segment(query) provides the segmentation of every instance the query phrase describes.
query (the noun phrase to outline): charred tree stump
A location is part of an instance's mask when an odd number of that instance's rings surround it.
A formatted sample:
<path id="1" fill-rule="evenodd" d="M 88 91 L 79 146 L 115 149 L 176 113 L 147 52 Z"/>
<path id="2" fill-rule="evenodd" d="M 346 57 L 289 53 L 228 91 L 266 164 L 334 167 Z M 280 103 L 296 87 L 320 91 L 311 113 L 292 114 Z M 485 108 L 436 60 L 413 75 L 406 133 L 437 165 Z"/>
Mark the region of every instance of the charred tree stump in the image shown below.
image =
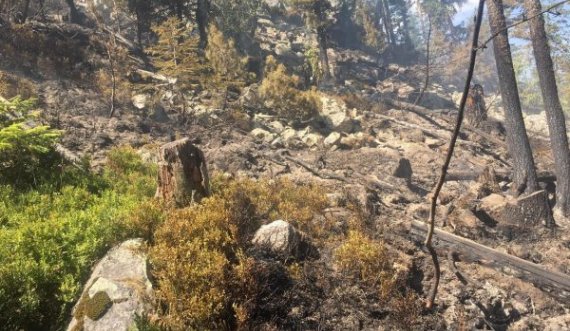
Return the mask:
<path id="1" fill-rule="evenodd" d="M 203 198 L 209 195 L 209 179 L 206 162 L 203 152 L 192 144 L 188 138 L 186 138 L 163 145 L 160 149 L 160 158 L 158 174 L 158 185 L 156 197 L 175 203 L 176 206 L 181 207 L 193 202 L 197 202 Z"/>

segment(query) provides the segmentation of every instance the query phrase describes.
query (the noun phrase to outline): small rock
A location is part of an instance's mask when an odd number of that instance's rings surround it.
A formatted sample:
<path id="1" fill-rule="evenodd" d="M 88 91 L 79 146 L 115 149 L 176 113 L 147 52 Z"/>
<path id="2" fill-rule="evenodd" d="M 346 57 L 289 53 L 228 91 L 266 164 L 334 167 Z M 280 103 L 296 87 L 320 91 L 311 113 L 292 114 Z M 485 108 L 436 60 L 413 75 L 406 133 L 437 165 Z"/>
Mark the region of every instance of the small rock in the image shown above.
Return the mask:
<path id="1" fill-rule="evenodd" d="M 411 181 L 411 180 L 413 173 L 411 164 L 409 160 L 405 158 L 400 158 L 396 167 L 391 171 L 391 175 L 398 178 L 402 178 L 408 180 L 406 181 Z"/>
<path id="2" fill-rule="evenodd" d="M 324 144 L 327 148 L 328 147 L 335 145 L 339 143 L 342 137 L 340 133 L 336 132 L 332 132 L 332 133 L 328 135 L 326 139 L 324 140 Z"/>
<path id="3" fill-rule="evenodd" d="M 140 94 L 133 96 L 131 99 L 133 106 L 137 108 L 138 109 L 144 109 L 147 105 L 147 101 L 148 103 L 149 96 L 145 94 Z"/>
<path id="4" fill-rule="evenodd" d="M 270 132 L 260 128 L 255 128 L 257 129 L 252 130 L 250 134 L 257 139 L 266 142 L 271 142 L 275 139 L 275 135 L 274 134 Z"/>
<path id="5" fill-rule="evenodd" d="M 302 140 L 308 147 L 312 147 L 317 145 L 318 144 L 322 141 L 322 136 L 318 134 L 314 133 L 310 133 L 303 136 Z"/>

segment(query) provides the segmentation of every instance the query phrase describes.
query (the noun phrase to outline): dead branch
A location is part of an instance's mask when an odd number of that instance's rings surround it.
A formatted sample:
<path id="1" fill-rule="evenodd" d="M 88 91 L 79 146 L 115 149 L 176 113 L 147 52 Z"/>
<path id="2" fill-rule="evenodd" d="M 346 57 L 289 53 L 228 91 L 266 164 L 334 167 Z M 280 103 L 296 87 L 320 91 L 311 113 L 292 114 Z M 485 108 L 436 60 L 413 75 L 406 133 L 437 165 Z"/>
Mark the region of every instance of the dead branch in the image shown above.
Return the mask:
<path id="1" fill-rule="evenodd" d="M 434 230 L 437 200 L 443 186 L 459 134 L 463 118 L 465 107 L 474 70 L 477 53 L 477 46 L 482 19 L 485 0 L 480 0 L 478 10 L 473 38 L 469 69 L 460 105 L 456 124 L 449 146 L 445 161 L 441 170 L 441 174 L 431 198 L 431 204 L 429 220 L 429 227 L 424 244 L 430 253 L 434 265 L 435 273 L 433 285 L 425 307 L 431 309 L 434 303 L 440 279 L 440 267 L 436 251 L 432 244 Z"/>
<path id="2" fill-rule="evenodd" d="M 174 84 L 178 81 L 177 80 L 176 78 L 170 77 L 164 75 L 151 72 L 146 70 L 140 69 L 135 69 L 135 72 L 139 74 L 144 77 L 149 77 L 156 80 L 167 83 L 168 84 Z"/>
<path id="3" fill-rule="evenodd" d="M 316 176 L 323 179 L 336 180 L 348 183 L 348 181 L 346 178 L 338 176 L 333 174 L 329 174 L 317 171 L 312 167 L 306 163 L 300 160 L 287 155 L 282 154 L 279 156 L 304 168 Z"/>
<path id="4" fill-rule="evenodd" d="M 479 46 L 475 49 L 483 49 L 487 48 L 487 44 L 495 38 L 500 34 L 510 29 L 535 18 L 546 13 L 549 13 L 551 10 L 564 4 L 570 2 L 570 0 L 563 0 L 548 7 L 542 11 L 532 16 L 526 18 L 526 13 L 522 14 L 522 19 L 514 23 L 509 25 L 493 34 L 483 43 Z"/>

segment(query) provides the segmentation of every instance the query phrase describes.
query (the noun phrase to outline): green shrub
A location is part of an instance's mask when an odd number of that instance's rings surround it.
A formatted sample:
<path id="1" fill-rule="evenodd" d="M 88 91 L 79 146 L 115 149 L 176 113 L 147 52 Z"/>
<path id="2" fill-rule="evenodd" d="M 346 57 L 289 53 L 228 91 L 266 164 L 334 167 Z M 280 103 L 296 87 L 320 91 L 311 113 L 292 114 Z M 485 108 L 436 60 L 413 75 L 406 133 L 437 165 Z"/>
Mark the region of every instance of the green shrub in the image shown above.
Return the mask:
<path id="1" fill-rule="evenodd" d="M 113 170 L 108 170 L 104 176 L 97 176 L 81 171 L 66 173 L 71 170 L 64 169 L 64 175 L 68 178 L 59 189 L 51 182 L 39 183 L 35 190 L 22 191 L 12 185 L 0 185 L 0 262 L 0 325 L 9 330 L 43 330 L 60 329 L 67 320 L 73 303 L 77 300 L 82 284 L 86 280 L 93 265 L 110 247 L 134 233 L 141 232 L 133 223 L 133 212 L 152 197 L 151 185 L 154 181 L 154 173 L 151 167 L 145 165 L 130 152 L 126 153 L 115 150 L 110 153 Z"/>
<path id="2" fill-rule="evenodd" d="M 293 76 L 288 74 L 284 65 L 279 63 L 270 55 L 266 61 L 265 76 L 260 87 L 260 94 L 278 114 L 286 118 L 291 119 L 299 118 L 305 120 L 317 115 L 320 111 L 322 106 L 318 93 L 314 90 L 303 91 L 299 89 L 300 84 L 300 80 L 298 76 Z"/>

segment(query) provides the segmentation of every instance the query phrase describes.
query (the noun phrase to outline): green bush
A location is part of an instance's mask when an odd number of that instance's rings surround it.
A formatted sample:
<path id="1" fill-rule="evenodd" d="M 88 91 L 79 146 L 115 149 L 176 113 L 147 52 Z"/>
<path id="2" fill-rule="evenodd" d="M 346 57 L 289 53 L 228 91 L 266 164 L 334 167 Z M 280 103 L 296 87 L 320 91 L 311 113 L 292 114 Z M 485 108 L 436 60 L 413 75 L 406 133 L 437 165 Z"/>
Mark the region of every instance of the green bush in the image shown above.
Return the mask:
<path id="1" fill-rule="evenodd" d="M 93 265 L 110 247 L 137 232 L 134 213 L 140 205 L 148 202 L 153 193 L 155 172 L 152 167 L 144 165 L 132 150 L 123 148 L 111 151 L 109 163 L 113 168 L 100 177 L 82 171 L 69 174 L 68 180 L 58 189 L 50 182 L 40 183 L 35 190 L 22 191 L 12 185 L 0 185 L 0 259 L 0 323 L 6 330 L 52 330 L 62 328 L 69 316 L 71 307 L 78 297 L 82 284 L 86 280 Z M 63 169 L 65 176 L 70 170 Z"/>
<path id="2" fill-rule="evenodd" d="M 8 183 L 23 186 L 37 183 L 42 177 L 51 175 L 59 162 L 58 158 L 53 151 L 53 147 L 61 134 L 60 131 L 51 129 L 47 126 L 41 125 L 34 125 L 33 121 L 37 119 L 38 112 L 33 112 L 35 103 L 32 99 L 25 100 L 15 98 L 8 101 L 0 100 L 0 183 Z"/>

